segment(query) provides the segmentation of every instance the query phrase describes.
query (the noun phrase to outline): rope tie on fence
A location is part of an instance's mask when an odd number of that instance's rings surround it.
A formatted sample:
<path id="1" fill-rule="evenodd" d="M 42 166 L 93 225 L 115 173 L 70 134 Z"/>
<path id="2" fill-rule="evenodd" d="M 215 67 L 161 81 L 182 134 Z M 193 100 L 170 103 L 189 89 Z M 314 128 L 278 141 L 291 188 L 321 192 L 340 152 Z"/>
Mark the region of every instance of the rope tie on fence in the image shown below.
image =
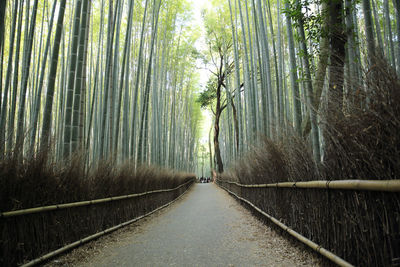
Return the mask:
<path id="1" fill-rule="evenodd" d="M 328 180 L 326 183 L 326 187 L 328 190 L 329 188 L 330 190 L 329 185 L 331 181 L 332 180 Z"/>

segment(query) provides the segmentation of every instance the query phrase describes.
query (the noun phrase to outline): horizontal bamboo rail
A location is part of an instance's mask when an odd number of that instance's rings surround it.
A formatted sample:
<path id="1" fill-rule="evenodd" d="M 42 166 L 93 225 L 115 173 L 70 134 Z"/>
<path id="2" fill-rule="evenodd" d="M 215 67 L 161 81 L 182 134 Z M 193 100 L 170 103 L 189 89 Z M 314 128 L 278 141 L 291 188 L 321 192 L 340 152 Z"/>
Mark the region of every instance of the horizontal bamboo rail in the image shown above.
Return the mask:
<path id="1" fill-rule="evenodd" d="M 179 196 L 175 199 L 160 207 L 148 213 L 128 221 L 92 235 L 77 241 L 67 245 L 54 251 L 44 255 L 29 262 L 20 267 L 25 267 L 34 266 L 44 261 L 54 257 L 62 253 L 72 249 L 90 241 L 112 232 L 123 227 L 133 223 L 158 211 L 170 205 L 179 199 L 188 191 L 190 187 L 189 187 Z M 192 181 L 189 181 L 174 189 L 176 189 Z"/>
<path id="2" fill-rule="evenodd" d="M 344 267 L 349 267 L 353 266 L 353 265 L 336 255 L 324 248 L 290 228 L 275 218 L 271 216 L 259 208 L 249 201 L 239 196 L 222 185 L 218 184 L 221 187 L 228 192 L 233 195 L 238 199 L 248 204 L 249 205 L 261 214 L 266 217 L 270 220 L 275 224 L 292 236 L 322 255 L 338 265 Z"/>
<path id="3" fill-rule="evenodd" d="M 221 182 L 225 182 L 230 184 L 234 184 L 241 187 L 250 188 L 303 188 L 326 189 L 358 190 L 373 191 L 396 192 L 400 192 L 400 180 L 339 180 L 325 181 L 319 180 L 315 181 L 295 182 L 286 182 L 263 184 L 253 184 L 247 185 L 236 182 L 230 181 L 225 181 L 221 180 Z"/>
<path id="4" fill-rule="evenodd" d="M 54 205 L 25 209 L 13 211 L 9 211 L 0 213 L 0 218 L 12 217 L 17 216 L 30 214 L 62 209 L 84 206 L 109 202 L 119 200 L 129 199 L 155 193 L 168 192 L 176 190 L 192 181 L 192 179 L 174 188 L 170 189 L 164 189 L 149 191 L 141 193 L 132 194 L 121 196 L 112 197 L 79 202 L 69 203 Z"/>

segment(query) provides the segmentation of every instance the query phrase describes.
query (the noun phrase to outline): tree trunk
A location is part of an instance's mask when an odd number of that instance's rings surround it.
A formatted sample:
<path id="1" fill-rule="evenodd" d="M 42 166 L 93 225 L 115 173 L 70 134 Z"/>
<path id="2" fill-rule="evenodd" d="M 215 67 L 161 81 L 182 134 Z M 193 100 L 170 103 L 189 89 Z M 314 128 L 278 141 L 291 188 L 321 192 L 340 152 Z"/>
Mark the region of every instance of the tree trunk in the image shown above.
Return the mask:
<path id="1" fill-rule="evenodd" d="M 33 40 L 35 27 L 36 18 L 37 12 L 38 0 L 34 2 L 33 8 L 32 17 L 31 16 L 28 38 L 24 43 L 23 71 L 22 74 L 21 88 L 19 101 L 18 120 L 17 129 L 16 142 L 17 146 L 21 146 L 21 156 L 23 152 L 24 138 L 24 128 L 26 103 L 26 96 L 28 85 L 29 72 L 30 68 L 31 61 Z"/>
<path id="2" fill-rule="evenodd" d="M 76 73 L 77 58 L 78 46 L 79 39 L 78 39 L 80 27 L 80 19 L 82 3 L 82 0 L 77 0 L 75 10 L 73 30 L 73 34 L 71 48 L 71 52 L 70 67 L 68 76 L 68 80 L 66 102 L 66 107 L 64 127 L 64 137 L 63 154 L 65 158 L 69 157 L 71 152 L 71 143 L 73 106 L 75 77 Z"/>
<path id="3" fill-rule="evenodd" d="M 290 78 L 292 90 L 293 112 L 294 128 L 297 133 L 301 136 L 301 125 L 302 121 L 301 114 L 301 107 L 299 91 L 299 87 L 297 79 L 297 68 L 295 52 L 294 47 L 294 41 L 292 27 L 292 23 L 291 19 L 290 14 L 286 13 L 287 32 L 288 40 L 289 51 L 290 69 Z M 285 1 L 285 8 L 290 9 L 288 1 Z"/>
<path id="4" fill-rule="evenodd" d="M 214 148 L 217 166 L 217 170 L 219 173 L 223 173 L 223 166 L 220 149 L 219 142 L 219 124 L 221 112 L 220 109 L 218 111 L 218 105 L 217 103 L 217 108 L 214 126 Z M 218 99 L 217 102 L 219 102 Z"/>
<path id="5" fill-rule="evenodd" d="M 379 19 L 379 17 L 377 13 L 375 0 L 371 0 L 372 2 L 372 7 L 374 18 L 376 32 L 376 36 L 378 41 L 378 47 L 379 51 L 383 57 L 384 54 L 383 47 L 383 45 L 382 36 L 381 31 Z"/>
<path id="6" fill-rule="evenodd" d="M 153 54 L 155 41 L 157 36 L 158 22 L 159 13 L 161 2 L 158 2 L 158 6 L 154 0 L 153 6 L 152 27 L 152 34 L 150 48 L 150 52 L 147 72 L 144 93 L 142 116 L 140 124 L 139 140 L 138 153 L 138 163 L 146 162 L 147 147 L 148 139 L 148 133 L 147 135 L 148 128 L 147 121 L 148 123 L 149 95 L 150 93 L 151 77 L 153 61 Z"/>
<path id="7" fill-rule="evenodd" d="M 370 0 L 363 0 L 362 3 L 363 10 L 364 14 L 365 30 L 368 55 L 369 68 L 371 68 L 374 64 L 375 66 L 376 55 L 375 50 L 374 37 L 373 26 L 371 10 Z M 332 18 L 335 14 L 331 14 L 331 19 L 331 23 L 339 23 L 339 21 L 336 21 L 335 18 Z M 335 12 L 337 11 L 333 11 L 334 7 L 331 7 L 331 12 Z M 334 4 L 330 4 L 331 6 Z"/>
<path id="8" fill-rule="evenodd" d="M 237 115 L 237 111 L 233 101 L 233 99 L 231 99 L 231 103 L 233 115 L 234 124 L 235 134 L 235 144 L 237 153 L 238 155 L 239 147 L 239 128 Z M 238 97 L 240 97 L 239 94 Z M 239 90 L 240 92 L 240 89 Z"/>
<path id="9" fill-rule="evenodd" d="M 52 53 L 50 70 L 48 78 L 48 83 L 45 107 L 43 115 L 44 116 L 43 121 L 40 148 L 42 150 L 47 147 L 48 143 L 48 138 L 50 133 L 50 129 L 52 113 L 53 99 L 54 95 L 55 83 L 57 72 L 58 58 L 60 45 L 60 41 L 62 33 L 64 16 L 65 12 L 66 0 L 61 0 L 60 7 L 58 17 L 57 26 L 54 41 L 53 49 Z"/>
<path id="10" fill-rule="evenodd" d="M 393 0 L 393 2 L 395 9 L 396 19 L 397 37 L 396 43 L 397 47 L 397 52 L 396 56 L 397 60 L 396 69 L 397 69 L 397 73 L 400 77 L 400 37 L 399 39 L 400 33 L 400 0 Z"/>
<path id="11" fill-rule="evenodd" d="M 240 110 L 241 106 L 240 79 L 240 66 L 237 43 L 237 39 L 236 37 L 237 35 L 232 16 L 233 16 L 231 5 L 231 1 L 229 0 L 230 18 L 231 24 L 232 36 L 234 51 L 235 76 L 235 84 L 237 89 L 236 98 L 237 105 L 239 110 L 236 113 L 236 109 L 233 104 L 234 116 L 236 120 L 236 124 L 235 127 L 237 139 L 237 154 L 236 156 L 240 155 L 240 151 L 241 137 L 242 131 L 238 129 L 240 129 L 239 123 L 241 122 L 241 115 Z M 236 5 L 236 0 L 235 3 Z"/>
<path id="12" fill-rule="evenodd" d="M 33 126 L 30 127 L 34 128 L 31 130 L 30 151 L 33 155 L 38 123 L 38 119 L 40 110 L 41 102 L 41 97 L 44 79 L 45 71 L 45 69 L 47 61 L 48 52 L 50 48 L 50 41 L 51 33 L 53 25 L 54 17 L 57 2 L 54 2 L 51 16 L 49 29 L 47 38 L 46 43 L 45 50 L 42 62 L 38 87 L 38 90 L 36 100 L 33 121 L 32 119 Z"/>
<path id="13" fill-rule="evenodd" d="M 388 48 L 390 52 L 388 54 L 389 59 L 390 57 L 390 62 L 393 67 L 396 68 L 395 57 L 394 47 L 393 40 L 393 36 L 390 18 L 389 7 L 389 0 L 384 0 L 383 3 L 384 7 L 385 21 L 387 29 L 386 30 L 388 38 L 387 42 L 390 44 L 385 44 L 390 47 Z"/>
<path id="14" fill-rule="evenodd" d="M 5 15 L 7 4 L 7 0 L 2 0 L 4 1 L 0 1 L 0 97 L 2 92 L 3 79 L 4 55 L 5 37 L 4 39 L 5 25 Z M 0 98 L 0 115 L 1 113 L 1 96 Z M 15 33 L 16 32 L 12 32 L 9 34 L 14 35 Z M 12 55 L 12 51 L 11 49 L 11 53 Z"/>
<path id="15" fill-rule="evenodd" d="M 18 15 L 18 3 L 16 0 L 14 3 L 13 11 L 12 26 L 9 47 L 9 54 L 7 70 L 5 84 L 4 92 L 3 94 L 0 123 L 0 157 L 2 157 L 5 149 L 5 130 L 7 111 L 8 97 L 11 80 L 13 65 L 12 66 L 13 59 L 14 41 L 16 29 L 16 24 Z M 17 51 L 16 58 L 18 58 L 19 42 L 20 36 L 17 42 Z"/>
<path id="16" fill-rule="evenodd" d="M 223 70 L 223 56 L 224 55 L 220 54 L 220 66 L 218 74 L 218 81 L 216 95 L 216 107 L 215 112 L 214 133 L 214 148 L 217 166 L 217 171 L 222 174 L 224 170 L 219 143 L 219 133 L 220 129 L 219 127 L 220 117 L 223 109 L 221 107 L 221 88 L 225 77 L 225 73 L 221 70 Z M 221 50 L 220 53 L 222 52 Z"/>
<path id="17" fill-rule="evenodd" d="M 7 0 L 2 0 L 4 1 L 0 1 L 0 50 L 3 55 L 4 49 L 4 41 L 5 21 L 5 15 L 7 3 Z"/>
<path id="18" fill-rule="evenodd" d="M 316 111 L 312 105 L 312 97 L 313 93 L 311 75 L 309 63 L 309 56 L 307 48 L 304 27 L 303 15 L 302 12 L 298 21 L 298 30 L 300 37 L 300 47 L 302 51 L 302 60 L 304 68 L 305 76 L 305 91 L 308 108 L 311 121 L 311 136 L 313 152 L 314 157 L 317 163 L 320 161 L 320 149 L 318 129 L 316 115 Z M 300 5 L 300 1 L 297 0 L 297 4 Z"/>
<path id="19" fill-rule="evenodd" d="M 131 142 L 131 157 L 134 157 L 135 151 L 134 152 L 135 146 L 135 141 L 136 133 L 135 129 L 137 114 L 137 106 L 139 90 L 139 85 L 141 69 L 143 64 L 142 62 L 143 52 L 143 47 L 144 37 L 145 27 L 147 12 L 148 4 L 148 0 L 146 0 L 145 5 L 144 13 L 142 23 L 141 33 L 140 38 L 140 42 L 138 56 L 138 60 L 136 72 L 134 91 L 133 95 L 132 104 L 133 105 L 132 110 L 132 121 Z"/>
<path id="20" fill-rule="evenodd" d="M 210 162 L 210 166 L 211 176 L 213 175 L 213 170 L 214 168 L 213 161 L 212 146 L 211 141 L 212 137 L 211 139 L 211 133 L 213 128 L 213 124 L 210 128 L 209 133 L 209 145 L 208 143 L 209 147 L 209 151 L 210 159 L 209 157 Z"/>
<path id="21" fill-rule="evenodd" d="M 329 12 L 330 36 L 331 54 L 330 52 L 331 64 L 329 70 L 329 80 L 328 103 L 328 123 L 330 122 L 329 119 L 333 119 L 335 115 L 341 116 L 343 107 L 343 81 L 344 73 L 345 51 L 345 47 L 346 39 L 343 21 L 343 1 L 329 1 L 328 6 Z"/>

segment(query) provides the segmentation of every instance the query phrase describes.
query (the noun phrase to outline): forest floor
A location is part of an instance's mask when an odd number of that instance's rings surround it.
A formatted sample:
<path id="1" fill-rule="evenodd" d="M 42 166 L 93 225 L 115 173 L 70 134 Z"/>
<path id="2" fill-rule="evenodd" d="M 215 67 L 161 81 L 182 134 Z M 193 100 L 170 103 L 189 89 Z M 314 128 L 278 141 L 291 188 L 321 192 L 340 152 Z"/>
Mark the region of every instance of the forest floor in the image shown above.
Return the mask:
<path id="1" fill-rule="evenodd" d="M 303 245 L 289 241 L 261 222 L 224 191 L 213 184 L 196 184 L 178 201 L 172 205 L 142 220 L 95 241 L 80 247 L 67 254 L 48 263 L 47 266 L 320 266 L 324 263 L 313 251 L 305 250 Z"/>

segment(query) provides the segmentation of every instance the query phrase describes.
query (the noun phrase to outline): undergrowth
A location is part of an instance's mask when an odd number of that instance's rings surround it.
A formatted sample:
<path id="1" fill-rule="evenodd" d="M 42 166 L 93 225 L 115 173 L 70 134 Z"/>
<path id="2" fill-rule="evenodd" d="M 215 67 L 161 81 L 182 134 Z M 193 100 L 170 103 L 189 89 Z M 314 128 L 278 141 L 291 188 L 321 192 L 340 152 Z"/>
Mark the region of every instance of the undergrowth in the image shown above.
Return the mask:
<path id="1" fill-rule="evenodd" d="M 47 152 L 43 152 L 21 162 L 17 157 L 10 156 L 0 162 L 0 212 L 8 211 L 48 205 L 81 201 L 137 193 L 159 189 L 173 188 L 194 177 L 193 174 L 172 171 L 154 166 L 141 166 L 135 169 L 131 164 L 127 163 L 120 165 L 116 165 L 111 161 L 102 161 L 88 171 L 84 168 L 82 155 L 75 155 L 70 161 L 59 163 L 53 161 Z"/>

